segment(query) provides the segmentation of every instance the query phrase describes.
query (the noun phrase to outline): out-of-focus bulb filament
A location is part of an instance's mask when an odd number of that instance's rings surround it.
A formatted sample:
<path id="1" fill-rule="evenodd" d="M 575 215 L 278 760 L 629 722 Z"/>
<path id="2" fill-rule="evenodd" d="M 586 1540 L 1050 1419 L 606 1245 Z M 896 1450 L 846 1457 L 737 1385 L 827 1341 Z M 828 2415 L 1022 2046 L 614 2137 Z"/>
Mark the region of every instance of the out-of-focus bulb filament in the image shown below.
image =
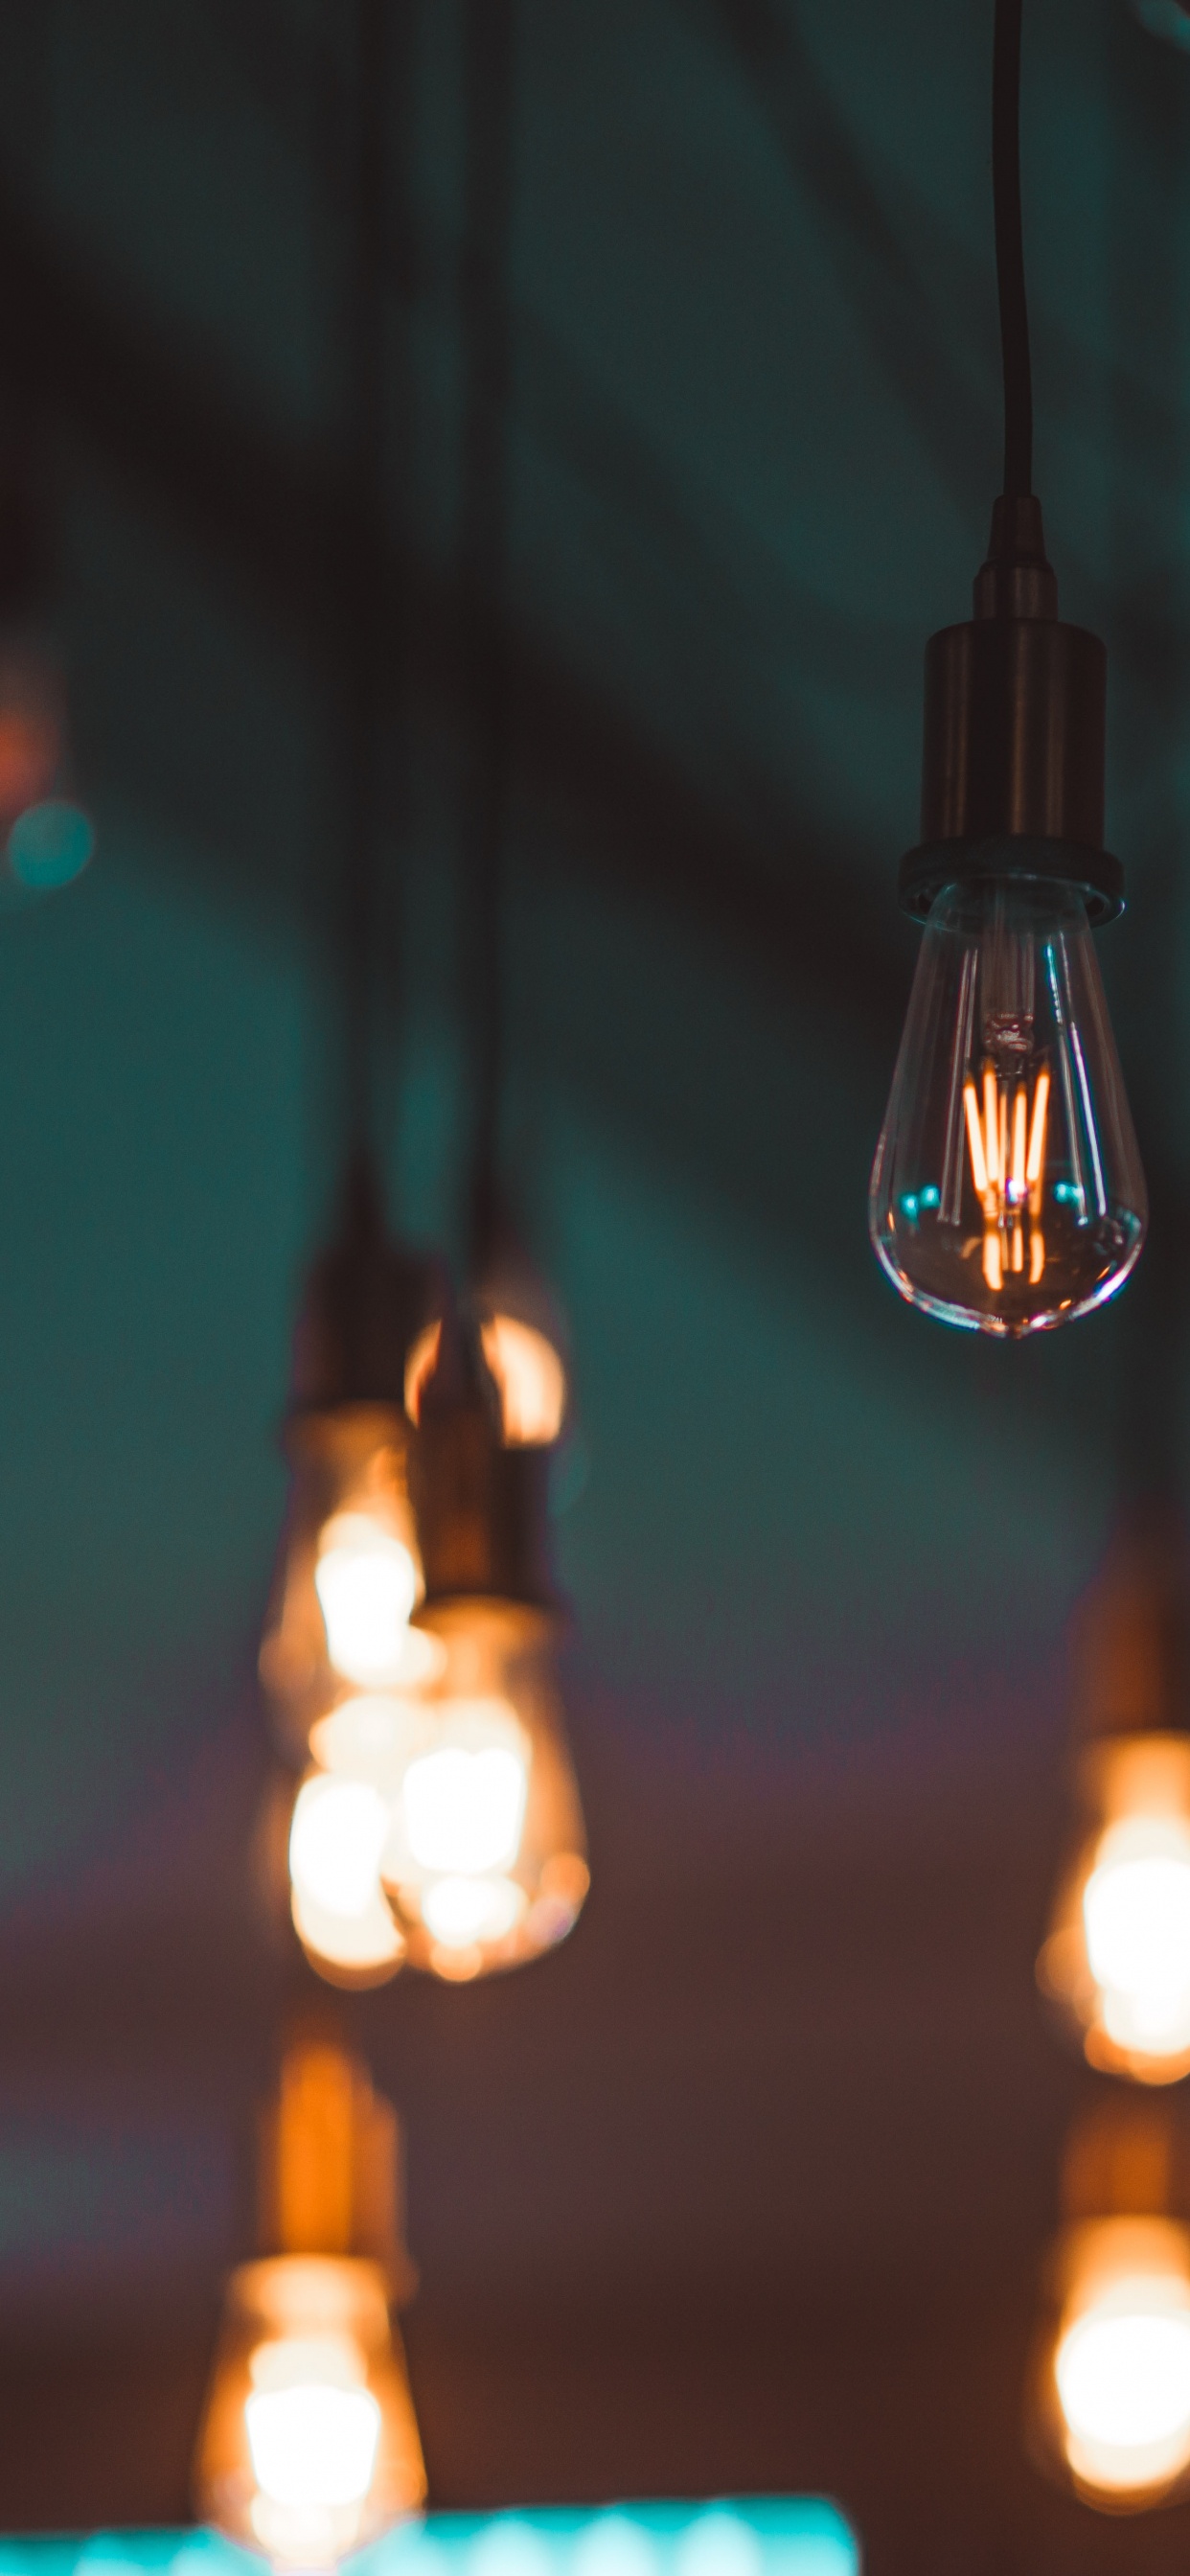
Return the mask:
<path id="1" fill-rule="evenodd" d="M 527 1765 L 521 1753 L 504 1744 L 473 1751 L 449 1745 L 414 1758 L 406 1772 L 403 1789 L 405 1827 L 410 1851 L 421 1869 L 461 1876 L 504 1868 L 515 1861 L 519 1847 L 527 1794 Z"/>
<path id="2" fill-rule="evenodd" d="M 1177 1816 L 1139 1816 L 1121 1820 L 1105 1832 L 1083 1892 L 1082 1909 L 1089 1967 L 1101 1990 L 1104 2025 L 1110 2038 L 1122 2047 L 1143 2054 L 1180 2053 L 1190 2046 L 1190 1827 Z"/>
<path id="3" fill-rule="evenodd" d="M 412 1555 L 404 1543 L 366 1513 L 344 1512 L 335 1516 L 323 1531 L 314 1581 L 325 1624 L 330 1662 L 345 1678 L 369 1686 L 407 1679 L 409 1620 L 417 1598 L 418 1578 Z"/>

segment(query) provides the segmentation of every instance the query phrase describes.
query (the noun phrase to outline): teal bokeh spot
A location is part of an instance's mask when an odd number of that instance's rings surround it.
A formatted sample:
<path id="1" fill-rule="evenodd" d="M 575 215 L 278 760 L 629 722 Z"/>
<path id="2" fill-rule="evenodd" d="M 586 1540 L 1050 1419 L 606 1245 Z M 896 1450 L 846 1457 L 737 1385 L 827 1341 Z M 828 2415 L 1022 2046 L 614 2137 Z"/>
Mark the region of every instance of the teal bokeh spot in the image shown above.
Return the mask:
<path id="1" fill-rule="evenodd" d="M 49 799 L 26 809 L 12 825 L 6 847 L 12 872 L 22 885 L 33 891 L 51 891 L 69 884 L 86 868 L 96 844 L 93 824 L 82 808 L 64 799 Z"/>

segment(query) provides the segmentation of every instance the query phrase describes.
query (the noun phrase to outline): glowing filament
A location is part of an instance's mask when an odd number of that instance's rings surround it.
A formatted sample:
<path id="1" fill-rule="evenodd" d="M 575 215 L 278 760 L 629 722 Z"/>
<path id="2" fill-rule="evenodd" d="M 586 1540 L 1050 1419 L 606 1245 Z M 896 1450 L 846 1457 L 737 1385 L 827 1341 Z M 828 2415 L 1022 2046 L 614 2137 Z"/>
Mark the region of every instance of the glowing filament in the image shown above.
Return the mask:
<path id="1" fill-rule="evenodd" d="M 963 1097 L 972 1182 L 983 1213 L 982 1268 L 986 1286 L 993 1295 L 1001 1293 L 1006 1273 L 1036 1287 L 1042 1279 L 1046 1261 L 1045 1239 L 1036 1221 L 1040 1217 L 1050 1078 L 1045 1070 L 1037 1074 L 1031 1112 L 1027 1084 L 1019 1080 L 1010 1094 L 1008 1082 L 1002 1086 L 991 1063 L 982 1068 L 982 1104 L 975 1079 L 966 1079 Z"/>

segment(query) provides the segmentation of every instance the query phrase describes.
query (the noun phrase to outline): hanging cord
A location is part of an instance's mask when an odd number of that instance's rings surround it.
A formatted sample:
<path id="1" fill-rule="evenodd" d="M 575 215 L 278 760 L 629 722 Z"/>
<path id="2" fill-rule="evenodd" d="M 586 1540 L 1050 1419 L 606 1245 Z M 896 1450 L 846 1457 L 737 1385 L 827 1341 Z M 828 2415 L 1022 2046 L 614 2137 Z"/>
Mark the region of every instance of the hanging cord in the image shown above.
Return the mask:
<path id="1" fill-rule="evenodd" d="M 992 139 L 994 224 L 1003 368 L 1005 441 L 1003 490 L 1006 497 L 1017 498 L 1032 494 L 1032 388 L 1021 212 L 1019 118 L 1022 0 L 995 0 Z"/>
<path id="2" fill-rule="evenodd" d="M 508 277 L 512 197 L 512 121 L 514 90 L 514 0 L 468 0 L 466 24 L 466 213 L 461 285 L 466 399 L 463 478 L 461 586 L 468 760 L 465 820 L 466 1005 L 471 1055 L 472 1137 L 467 1254 L 472 1276 L 483 1265 L 498 1217 L 499 1130 L 504 1056 L 504 888 L 509 772 L 510 715 L 506 639 L 507 533 L 507 421 L 511 366 Z"/>
<path id="3" fill-rule="evenodd" d="M 380 852 L 384 794 L 383 759 L 386 638 L 384 628 L 385 483 L 384 281 L 388 186 L 386 124 L 390 95 L 390 0 L 356 0 L 354 79 L 355 101 L 351 271 L 348 302 L 347 354 L 350 388 L 350 489 L 347 513 L 347 627 L 345 637 L 345 811 L 347 834 L 341 912 L 344 972 L 346 1130 L 349 1156 L 366 1160 L 373 1146 L 373 1058 Z"/>

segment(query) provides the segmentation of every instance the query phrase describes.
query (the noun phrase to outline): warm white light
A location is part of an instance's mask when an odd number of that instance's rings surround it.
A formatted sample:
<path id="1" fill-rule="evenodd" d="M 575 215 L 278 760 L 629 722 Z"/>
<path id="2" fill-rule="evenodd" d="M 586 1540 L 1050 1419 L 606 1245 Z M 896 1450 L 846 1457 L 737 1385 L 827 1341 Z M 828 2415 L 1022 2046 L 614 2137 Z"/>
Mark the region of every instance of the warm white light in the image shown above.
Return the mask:
<path id="1" fill-rule="evenodd" d="M 498 1314 L 481 1323 L 481 1338 L 484 1356 L 501 1398 L 503 1437 L 511 1445 L 547 1445 L 558 1438 L 566 1409 L 566 1376 L 559 1354 L 545 1335 L 508 1315 Z"/>
<path id="2" fill-rule="evenodd" d="M 425 1703 L 397 1696 L 372 1694 L 344 1700 L 311 1728 L 309 1742 L 310 1754 L 324 1770 L 370 1782 L 383 1792 L 397 1789 L 410 1755 L 423 1748 L 433 1732 L 433 1718 Z M 426 1645 L 438 1648 L 440 1659 L 445 1660 L 438 1639 L 426 1636 Z"/>
<path id="3" fill-rule="evenodd" d="M 250 2365 L 254 2386 L 245 2403 L 245 2419 L 254 2475 L 261 2493 L 279 2506 L 330 2509 L 362 2503 L 373 2479 L 381 2422 L 380 2407 L 362 2382 L 362 2371 L 345 2341 L 331 2337 L 280 2342 L 259 2348 Z"/>
<path id="4" fill-rule="evenodd" d="M 409 1619 L 417 1598 L 417 1574 L 412 1555 L 402 1541 L 365 1513 L 339 1513 L 324 1529 L 314 1580 L 325 1623 L 330 1661 L 347 1679 L 373 1685 L 405 1679 L 409 1653 Z"/>
<path id="5" fill-rule="evenodd" d="M 362 1917 L 378 1890 L 380 1859 L 390 1825 L 390 1807 L 373 1783 L 321 1772 L 304 1781 L 296 1800 L 290 1836 L 289 1867 L 295 1892 L 330 1914 L 350 1919 Z"/>
<path id="6" fill-rule="evenodd" d="M 1059 2344 L 1054 2367 L 1072 2465 L 1087 2482 L 1108 2491 L 1138 2490 L 1170 2481 L 1190 2462 L 1190 2285 L 1176 2278 L 1144 2275 L 1118 2280 L 1070 2327 Z"/>
<path id="7" fill-rule="evenodd" d="M 1103 2026 L 1116 2044 L 1154 2056 L 1190 2047 L 1190 1832 L 1177 1816 L 1142 1816 L 1123 1819 L 1105 1833 L 1083 1893 L 1083 1916 L 1089 1966 L 1101 1990 Z"/>
<path id="8" fill-rule="evenodd" d="M 445 1948 L 464 1948 L 478 1942 L 499 1940 L 513 1929 L 526 1904 L 525 1893 L 515 1881 L 503 1878 L 449 1876 L 434 1881 L 424 1892 L 422 1903 L 423 1920 L 436 1940 Z"/>
<path id="9" fill-rule="evenodd" d="M 473 1751 L 449 1744 L 414 1758 L 406 1771 L 402 1793 L 405 1831 L 410 1852 L 421 1869 L 458 1875 L 500 1870 L 515 1861 L 520 1843 L 527 1793 L 527 1764 L 521 1752 L 504 1743 Z"/>

